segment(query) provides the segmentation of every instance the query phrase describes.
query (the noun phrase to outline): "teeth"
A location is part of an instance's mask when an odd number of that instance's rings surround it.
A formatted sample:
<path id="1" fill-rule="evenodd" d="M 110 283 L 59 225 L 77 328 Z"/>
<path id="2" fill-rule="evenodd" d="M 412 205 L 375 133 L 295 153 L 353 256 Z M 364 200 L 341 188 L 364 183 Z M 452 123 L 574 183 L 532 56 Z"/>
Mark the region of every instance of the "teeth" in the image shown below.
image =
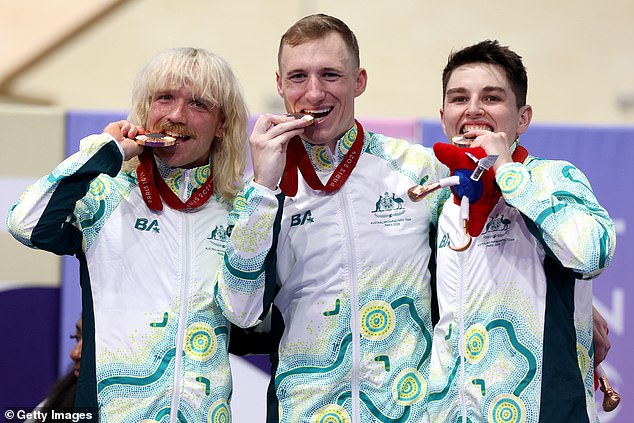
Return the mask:
<path id="1" fill-rule="evenodd" d="M 332 109 L 332 107 L 328 107 L 330 108 L 326 108 L 317 110 L 312 110 L 306 109 L 302 110 L 302 113 L 311 115 L 315 118 L 318 119 L 326 116 Z"/>
<path id="2" fill-rule="evenodd" d="M 166 132 L 166 136 L 167 135 L 174 138 L 186 138 L 190 136 L 186 134 L 184 134 L 172 133 Z"/>
<path id="3" fill-rule="evenodd" d="M 465 125 L 463 128 L 462 132 L 465 133 L 474 130 L 480 130 L 493 131 L 493 128 L 487 125 Z"/>

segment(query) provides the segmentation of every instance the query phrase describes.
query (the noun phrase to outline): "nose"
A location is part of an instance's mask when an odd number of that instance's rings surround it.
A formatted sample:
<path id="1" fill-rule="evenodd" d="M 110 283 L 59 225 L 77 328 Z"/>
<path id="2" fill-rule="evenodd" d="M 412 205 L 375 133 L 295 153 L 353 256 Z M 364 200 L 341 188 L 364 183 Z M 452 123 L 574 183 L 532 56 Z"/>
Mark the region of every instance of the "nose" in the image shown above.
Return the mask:
<path id="1" fill-rule="evenodd" d="M 167 116 L 172 123 L 186 123 L 186 118 L 187 106 L 186 102 L 182 101 L 177 101 L 172 104 Z"/>
<path id="2" fill-rule="evenodd" d="M 79 340 L 72 350 L 71 349 L 70 356 L 71 360 L 75 362 L 75 363 L 79 363 L 81 360 L 82 340 Z"/>
<path id="3" fill-rule="evenodd" d="M 466 112 L 468 116 L 476 116 L 482 113 L 482 108 L 479 99 L 475 98 L 473 98 L 468 103 Z"/>
<path id="4" fill-rule="evenodd" d="M 312 103 L 316 103 L 323 99 L 325 95 L 325 92 L 322 81 L 316 76 L 311 76 L 307 84 L 305 97 Z"/>

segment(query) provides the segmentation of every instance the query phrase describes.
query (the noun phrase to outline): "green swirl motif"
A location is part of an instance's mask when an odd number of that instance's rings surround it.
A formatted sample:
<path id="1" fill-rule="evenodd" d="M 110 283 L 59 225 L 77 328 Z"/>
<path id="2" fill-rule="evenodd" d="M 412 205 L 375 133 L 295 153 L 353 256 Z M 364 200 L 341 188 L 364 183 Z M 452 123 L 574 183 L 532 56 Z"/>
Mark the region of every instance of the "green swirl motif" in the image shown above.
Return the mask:
<path id="1" fill-rule="evenodd" d="M 106 178 L 96 178 L 91 182 L 90 187 L 90 193 L 94 199 L 99 200 L 105 200 L 106 196 L 112 189 L 112 185 L 110 180 Z"/>
<path id="2" fill-rule="evenodd" d="M 247 206 L 247 196 L 245 192 L 241 191 L 237 195 L 234 200 L 233 206 L 235 211 L 236 212 L 240 213 L 246 210 Z M 251 188 L 251 190 L 249 192 L 253 190 Z"/>
<path id="3" fill-rule="evenodd" d="M 325 170 L 330 169 L 332 164 L 327 152 L 326 147 L 322 146 L 315 146 L 310 149 L 311 160 L 314 165 L 312 165 L 318 169 Z"/>
<path id="4" fill-rule="evenodd" d="M 217 344 L 213 330 L 209 324 L 201 322 L 190 325 L 185 334 L 185 352 L 191 359 L 199 361 L 204 361 L 213 356 L 216 350 Z"/>
<path id="5" fill-rule="evenodd" d="M 377 301 L 372 301 L 364 305 L 361 310 L 361 333 L 364 338 L 372 340 L 382 340 L 389 336 L 393 331 L 395 326 L 395 315 L 394 311 L 390 305 L 384 301 L 376 300 Z"/>
<path id="6" fill-rule="evenodd" d="M 180 186 L 182 182 L 183 178 L 183 172 L 184 171 L 180 170 L 174 174 L 173 178 L 166 178 L 165 181 L 170 188 L 173 192 L 179 192 L 180 190 Z"/>
<path id="7" fill-rule="evenodd" d="M 506 194 L 511 192 L 516 189 L 524 183 L 525 183 L 525 175 L 522 173 L 514 170 L 510 170 L 505 172 L 503 176 L 499 182 L 499 186 L 502 192 Z"/>
<path id="8" fill-rule="evenodd" d="M 477 363 L 487 354 L 489 346 L 488 330 L 481 324 L 474 324 L 465 332 L 466 358 L 471 363 Z"/>
<path id="9" fill-rule="evenodd" d="M 204 166 L 202 167 L 196 168 L 196 169 L 193 175 L 193 179 L 195 182 L 197 187 L 201 186 L 205 183 L 209 176 L 210 172 L 210 167 L 208 166 Z"/>
<path id="10" fill-rule="evenodd" d="M 519 398 L 513 395 L 507 394 L 502 394 L 495 398 L 490 406 L 488 415 L 489 415 L 488 421 L 492 423 L 524 423 L 526 420 L 526 411 L 524 402 Z"/>
<path id="11" fill-rule="evenodd" d="M 340 145 L 340 151 L 345 155 L 350 149 L 357 137 L 357 132 L 358 134 L 357 128 L 355 125 L 342 139 Z"/>
<path id="12" fill-rule="evenodd" d="M 426 382 L 418 370 L 413 368 L 404 369 L 396 378 L 392 388 L 393 399 L 400 405 L 408 406 L 424 398 L 427 390 L 427 386 Z"/>
<path id="13" fill-rule="evenodd" d="M 231 422 L 231 417 L 229 409 L 227 403 L 223 398 L 214 403 L 210 408 L 207 421 L 211 423 L 227 423 Z"/>
<path id="14" fill-rule="evenodd" d="M 311 418 L 310 422 L 321 423 L 350 423 L 351 419 L 348 413 L 345 408 L 339 405 L 335 404 L 329 404 L 319 409 Z"/>

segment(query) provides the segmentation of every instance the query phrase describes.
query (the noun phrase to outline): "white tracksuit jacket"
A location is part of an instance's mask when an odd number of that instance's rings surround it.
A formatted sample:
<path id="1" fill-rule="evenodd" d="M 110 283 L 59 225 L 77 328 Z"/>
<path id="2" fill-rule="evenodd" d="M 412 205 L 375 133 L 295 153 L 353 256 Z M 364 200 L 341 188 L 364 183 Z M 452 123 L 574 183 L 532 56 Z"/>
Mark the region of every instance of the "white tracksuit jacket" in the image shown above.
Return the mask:
<path id="1" fill-rule="evenodd" d="M 429 409 L 432 422 L 552 423 L 597 421 L 593 395 L 593 355 L 592 284 L 587 279 L 598 275 L 608 264 L 614 252 L 615 229 L 607 213 L 598 203 L 585 176 L 568 162 L 545 160 L 529 156 L 524 163 L 505 164 L 497 171 L 496 180 L 503 196 L 490 214 L 485 227 L 466 252 L 455 252 L 447 246 L 463 244 L 459 208 L 450 197 L 439 220 L 438 245 L 438 291 L 440 318 L 434 332 L 430 381 Z"/>
<path id="2" fill-rule="evenodd" d="M 447 174 L 447 169 L 436 160 L 431 149 L 365 131 L 364 147 L 356 167 L 342 187 L 334 193 L 314 192 L 299 174 L 299 189 L 296 197 L 287 197 L 251 182 L 238 197 L 229 220 L 233 227 L 224 264 L 218 274 L 217 301 L 229 319 L 240 326 L 247 327 L 257 323 L 272 301 L 281 316 L 283 333 L 279 347 L 279 364 L 274 380 L 277 404 L 268 404 L 279 412 L 280 422 L 426 422 L 427 379 L 431 339 L 429 248 L 429 230 L 434 225 L 443 196 L 436 193 L 417 204 L 408 199 L 407 190 L 415 184 L 436 181 Z M 317 174 L 324 183 L 356 139 L 356 126 L 338 140 L 335 156 L 330 157 L 327 148 L 304 143 Z"/>
<path id="3" fill-rule="evenodd" d="M 230 418 L 228 404 L 231 392 L 231 377 L 227 352 L 230 324 L 222 315 L 213 298 L 213 280 L 216 268 L 224 252 L 229 206 L 215 194 L 200 208 L 189 211 L 175 211 L 165 204 L 162 211 L 149 210 L 141 197 L 135 171 L 128 173 L 121 171 L 122 153 L 116 143 L 105 133 L 82 140 L 80 151 L 64 161 L 50 174 L 29 187 L 10 211 L 8 222 L 10 233 L 25 245 L 62 254 L 75 255 L 80 260 L 83 312 L 83 346 L 77 405 L 93 410 L 98 406 L 100 422 L 179 421 L 226 421 Z M 193 169 L 172 169 L 159 165 L 159 169 L 168 184 L 182 199 L 188 198 L 194 189 L 199 188 L 209 175 L 209 165 Z"/>

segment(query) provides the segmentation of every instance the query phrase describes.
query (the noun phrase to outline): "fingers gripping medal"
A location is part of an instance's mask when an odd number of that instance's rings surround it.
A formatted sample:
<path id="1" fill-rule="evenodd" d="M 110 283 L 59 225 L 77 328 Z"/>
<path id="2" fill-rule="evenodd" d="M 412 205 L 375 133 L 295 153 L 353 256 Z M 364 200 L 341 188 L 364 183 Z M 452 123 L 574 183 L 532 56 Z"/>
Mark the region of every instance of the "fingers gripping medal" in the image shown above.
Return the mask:
<path id="1" fill-rule="evenodd" d="M 135 139 L 138 144 L 148 147 L 166 147 L 174 145 L 176 141 L 176 138 L 164 134 L 158 133 L 146 133 L 148 134 L 136 135 Z"/>

